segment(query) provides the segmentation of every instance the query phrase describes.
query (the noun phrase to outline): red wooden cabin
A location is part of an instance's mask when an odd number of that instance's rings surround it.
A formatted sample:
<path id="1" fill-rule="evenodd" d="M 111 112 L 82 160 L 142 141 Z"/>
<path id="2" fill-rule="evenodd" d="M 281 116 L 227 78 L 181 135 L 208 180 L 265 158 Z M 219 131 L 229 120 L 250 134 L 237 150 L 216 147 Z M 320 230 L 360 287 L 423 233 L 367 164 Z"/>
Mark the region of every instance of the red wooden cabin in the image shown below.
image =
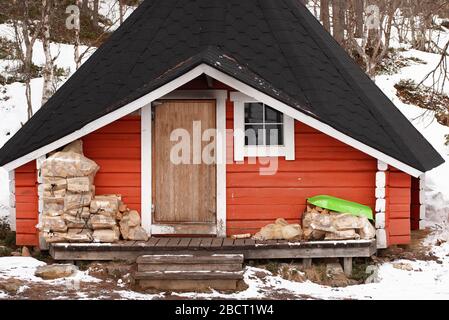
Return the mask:
<path id="1" fill-rule="evenodd" d="M 419 228 L 419 220 L 425 216 L 423 189 L 424 173 L 443 163 L 441 157 L 352 60 L 302 5 L 293 0 L 237 1 L 189 1 L 147 0 L 48 102 L 0 151 L 0 164 L 10 171 L 15 200 L 12 212 L 16 219 L 17 245 L 38 245 L 39 193 L 37 186 L 39 167 L 46 155 L 77 139 L 83 140 L 85 155 L 98 163 L 101 168 L 95 179 L 96 194 L 122 193 L 125 203 L 141 212 L 143 226 L 150 235 L 208 235 L 221 237 L 255 231 L 279 217 L 298 223 L 309 197 L 326 194 L 369 205 L 375 211 L 378 248 L 409 243 L 411 230 Z M 177 140 L 170 139 L 172 131 L 180 128 L 195 137 L 195 122 L 203 124 L 200 135 L 207 129 L 216 129 L 214 163 L 184 163 L 181 169 L 172 163 L 169 154 Z M 262 131 L 256 138 L 241 133 L 250 127 Z M 276 137 L 269 134 L 273 128 L 278 129 Z M 204 139 L 198 144 L 204 148 Z"/>

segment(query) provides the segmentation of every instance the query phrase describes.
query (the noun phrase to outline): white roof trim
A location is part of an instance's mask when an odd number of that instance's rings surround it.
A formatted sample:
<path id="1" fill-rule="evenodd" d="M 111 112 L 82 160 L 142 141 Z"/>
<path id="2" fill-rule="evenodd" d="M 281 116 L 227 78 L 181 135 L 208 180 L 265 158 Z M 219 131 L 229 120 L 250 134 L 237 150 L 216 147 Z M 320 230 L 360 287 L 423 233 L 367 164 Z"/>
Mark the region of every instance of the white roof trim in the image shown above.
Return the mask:
<path id="1" fill-rule="evenodd" d="M 86 125 L 82 128 L 56 141 L 34 151 L 3 166 L 3 168 L 9 171 L 14 169 L 86 135 L 135 111 L 173 91 L 204 73 L 205 74 L 219 81 L 284 113 L 291 117 L 312 127 L 379 160 L 384 162 L 417 178 L 424 173 L 357 140 L 306 114 L 273 98 L 218 70 L 206 64 L 201 64 L 188 72 L 159 88 L 124 106 Z"/>

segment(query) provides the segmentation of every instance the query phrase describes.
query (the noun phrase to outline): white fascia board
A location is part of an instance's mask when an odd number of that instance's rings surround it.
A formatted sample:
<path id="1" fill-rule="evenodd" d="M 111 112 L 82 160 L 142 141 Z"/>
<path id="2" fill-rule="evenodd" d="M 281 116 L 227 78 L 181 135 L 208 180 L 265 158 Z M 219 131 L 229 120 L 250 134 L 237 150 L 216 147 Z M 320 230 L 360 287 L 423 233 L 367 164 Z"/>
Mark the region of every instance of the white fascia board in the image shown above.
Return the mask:
<path id="1" fill-rule="evenodd" d="M 367 154 L 415 177 L 418 177 L 424 173 L 361 142 L 341 132 L 309 115 L 283 103 L 260 91 L 206 64 L 201 64 L 190 71 L 182 75 L 176 79 L 157 89 L 126 105 L 88 124 L 82 128 L 68 135 L 11 162 L 3 166 L 8 171 L 16 168 L 84 136 L 141 108 L 150 102 L 160 98 L 199 76 L 205 74 L 259 101 L 269 105 L 274 108 L 303 123 Z"/>

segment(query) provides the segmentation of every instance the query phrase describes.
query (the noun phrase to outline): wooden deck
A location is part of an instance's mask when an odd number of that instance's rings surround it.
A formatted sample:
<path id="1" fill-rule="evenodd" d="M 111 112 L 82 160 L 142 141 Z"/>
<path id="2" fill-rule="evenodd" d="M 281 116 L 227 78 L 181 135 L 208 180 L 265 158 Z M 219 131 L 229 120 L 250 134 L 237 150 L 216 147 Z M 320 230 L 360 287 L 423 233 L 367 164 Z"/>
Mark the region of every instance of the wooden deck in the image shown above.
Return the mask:
<path id="1" fill-rule="evenodd" d="M 246 260 L 257 259 L 292 259 L 301 258 L 305 259 L 320 258 L 342 258 L 369 257 L 376 253 L 376 240 L 330 241 L 308 242 L 291 242 L 279 240 L 263 241 L 256 241 L 251 239 L 207 238 L 162 238 L 152 237 L 147 242 L 137 241 L 126 241 L 110 244 L 86 243 L 60 243 L 50 245 L 50 254 L 56 260 L 93 260 L 102 261 L 122 260 L 135 261 L 139 256 L 153 254 L 176 254 L 227 253 L 232 254 L 239 253 L 243 254 Z"/>

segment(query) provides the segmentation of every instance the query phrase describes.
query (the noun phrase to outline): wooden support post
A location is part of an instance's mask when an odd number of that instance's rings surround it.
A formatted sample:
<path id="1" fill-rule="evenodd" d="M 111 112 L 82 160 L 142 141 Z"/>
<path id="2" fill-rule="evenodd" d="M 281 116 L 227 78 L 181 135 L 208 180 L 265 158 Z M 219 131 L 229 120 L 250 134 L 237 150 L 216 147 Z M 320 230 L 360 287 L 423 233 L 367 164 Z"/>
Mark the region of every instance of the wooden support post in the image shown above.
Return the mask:
<path id="1" fill-rule="evenodd" d="M 346 257 L 344 258 L 343 259 L 343 268 L 345 273 L 347 277 L 350 277 L 352 275 L 353 259 L 352 257 Z"/>
<path id="2" fill-rule="evenodd" d="M 312 259 L 310 258 L 304 258 L 303 261 L 303 265 L 304 269 L 307 269 L 312 267 Z"/>

